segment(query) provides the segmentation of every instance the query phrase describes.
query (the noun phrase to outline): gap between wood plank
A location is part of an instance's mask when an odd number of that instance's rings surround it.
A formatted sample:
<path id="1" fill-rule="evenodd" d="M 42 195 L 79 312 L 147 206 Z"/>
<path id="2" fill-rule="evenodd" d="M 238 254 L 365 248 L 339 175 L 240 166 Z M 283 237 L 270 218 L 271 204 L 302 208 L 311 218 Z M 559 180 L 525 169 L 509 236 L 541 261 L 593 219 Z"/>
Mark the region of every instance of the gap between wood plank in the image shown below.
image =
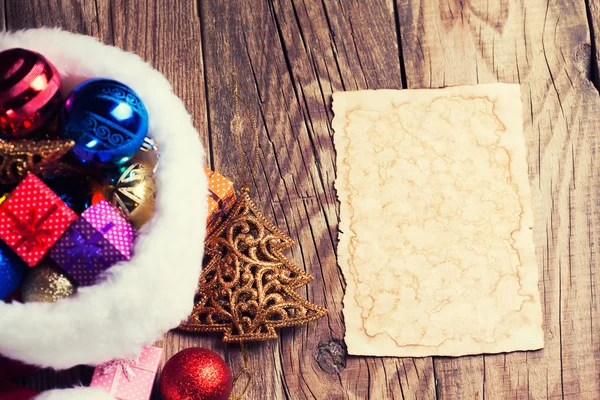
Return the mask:
<path id="1" fill-rule="evenodd" d="M 205 97 L 207 128 L 207 132 L 209 148 L 207 153 L 208 158 L 209 168 L 214 170 L 215 166 L 214 161 L 213 141 L 212 134 L 212 128 L 210 123 L 211 119 L 211 111 L 208 99 L 209 99 L 209 92 L 208 88 L 209 82 L 207 74 L 206 61 L 205 33 L 204 29 L 204 25 L 202 22 L 203 7 L 202 6 L 202 0 L 197 0 L 196 6 L 197 14 L 200 26 L 200 44 L 202 53 L 204 85 L 203 89 L 203 93 Z"/>
<path id="2" fill-rule="evenodd" d="M 398 6 L 397 1 L 393 0 L 393 16 L 395 24 L 396 35 L 398 48 L 398 53 L 400 68 L 400 72 L 402 88 L 408 88 L 406 73 L 406 69 L 404 60 L 404 56 L 402 43 L 401 28 L 398 11 Z"/>
<path id="3" fill-rule="evenodd" d="M 600 92 L 600 79 L 598 65 L 597 52 L 596 33 L 594 27 L 591 5 L 589 0 L 584 0 L 586 10 L 586 14 L 590 36 L 590 43 L 591 49 L 589 68 L 589 74 L 588 78 L 592 83 L 598 92 Z"/>

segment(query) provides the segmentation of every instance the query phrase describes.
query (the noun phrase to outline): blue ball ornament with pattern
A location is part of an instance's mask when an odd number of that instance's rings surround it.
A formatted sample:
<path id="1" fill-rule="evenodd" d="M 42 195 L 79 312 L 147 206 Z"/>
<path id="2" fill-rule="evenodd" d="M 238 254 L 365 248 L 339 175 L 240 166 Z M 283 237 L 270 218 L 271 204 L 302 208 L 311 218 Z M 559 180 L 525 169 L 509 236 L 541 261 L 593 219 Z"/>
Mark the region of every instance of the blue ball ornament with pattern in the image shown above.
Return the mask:
<path id="1" fill-rule="evenodd" d="M 14 292 L 23 280 L 28 268 L 24 262 L 6 245 L 4 243 L 0 243 L 0 300 L 8 297 Z"/>
<path id="2" fill-rule="evenodd" d="M 141 148 L 148 131 L 148 113 L 143 103 L 137 94 L 129 87 L 117 81 L 108 79 L 93 79 L 84 82 L 75 88 L 66 99 L 60 120 L 60 131 L 63 138 L 75 141 L 75 145 L 71 152 L 82 163 L 97 167 L 110 167 L 124 164 Z"/>

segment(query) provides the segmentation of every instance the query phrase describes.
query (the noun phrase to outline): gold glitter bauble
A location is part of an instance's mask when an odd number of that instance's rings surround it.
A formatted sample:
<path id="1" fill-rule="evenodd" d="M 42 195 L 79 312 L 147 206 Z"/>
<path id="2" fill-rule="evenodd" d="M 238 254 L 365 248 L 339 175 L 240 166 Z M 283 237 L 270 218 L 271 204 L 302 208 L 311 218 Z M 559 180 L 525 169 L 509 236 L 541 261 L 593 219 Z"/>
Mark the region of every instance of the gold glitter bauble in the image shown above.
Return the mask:
<path id="1" fill-rule="evenodd" d="M 141 149 L 128 163 L 128 164 L 120 169 L 118 177 L 104 186 L 102 193 L 105 199 L 121 212 L 137 231 L 151 218 L 154 207 L 155 197 L 155 184 L 153 176 L 158 162 L 158 154 L 156 149 Z"/>
<path id="2" fill-rule="evenodd" d="M 303 272 L 284 256 L 283 251 L 295 245 L 293 240 L 282 232 L 261 213 L 249 196 L 247 188 L 243 188 L 238 199 L 224 222 L 205 242 L 205 251 L 207 262 L 200 278 L 194 309 L 186 321 L 180 325 L 180 329 L 193 332 L 224 332 L 223 342 L 237 342 L 260 341 L 278 338 L 275 328 L 291 327 L 308 323 L 324 316 L 328 312 L 323 308 L 311 303 L 294 291 L 313 280 L 312 276 Z"/>
<path id="3" fill-rule="evenodd" d="M 43 262 L 29 271 L 22 285 L 22 298 L 25 303 L 34 302 L 56 302 L 61 299 L 71 296 L 76 292 L 76 286 L 61 269 L 48 262 Z"/>

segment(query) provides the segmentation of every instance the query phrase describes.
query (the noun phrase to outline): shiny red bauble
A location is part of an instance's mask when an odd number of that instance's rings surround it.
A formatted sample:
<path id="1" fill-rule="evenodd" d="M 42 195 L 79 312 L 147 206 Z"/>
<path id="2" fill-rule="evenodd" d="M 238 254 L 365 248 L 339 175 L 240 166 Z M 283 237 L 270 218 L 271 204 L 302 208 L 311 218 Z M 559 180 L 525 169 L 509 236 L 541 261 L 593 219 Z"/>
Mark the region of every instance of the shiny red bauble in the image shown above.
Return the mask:
<path id="1" fill-rule="evenodd" d="M 162 372 L 160 380 L 160 389 L 164 400 L 227 400 L 232 390 L 232 376 L 231 371 L 223 359 L 217 354 L 207 349 L 201 348 L 191 348 L 182 351 L 171 358 L 166 364 Z"/>
<path id="2" fill-rule="evenodd" d="M 36 129 L 50 120 L 55 114 L 61 102 L 60 88 L 61 80 L 56 68 L 41 54 L 20 48 L 14 48 L 0 52 L 0 134 L 9 138 L 14 138 L 28 136 Z"/>

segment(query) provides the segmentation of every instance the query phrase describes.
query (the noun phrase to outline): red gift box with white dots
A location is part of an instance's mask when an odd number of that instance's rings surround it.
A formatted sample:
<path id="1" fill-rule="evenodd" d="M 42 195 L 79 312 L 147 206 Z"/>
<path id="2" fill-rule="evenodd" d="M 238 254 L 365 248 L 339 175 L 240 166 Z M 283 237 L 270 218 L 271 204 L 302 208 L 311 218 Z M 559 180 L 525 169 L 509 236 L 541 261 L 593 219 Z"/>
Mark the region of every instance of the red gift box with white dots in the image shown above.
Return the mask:
<path id="1" fill-rule="evenodd" d="M 29 174 L 14 190 L 7 199 L 0 206 L 0 237 L 31 267 L 36 266 L 44 256 L 78 217 L 50 188 L 34 175 Z"/>

